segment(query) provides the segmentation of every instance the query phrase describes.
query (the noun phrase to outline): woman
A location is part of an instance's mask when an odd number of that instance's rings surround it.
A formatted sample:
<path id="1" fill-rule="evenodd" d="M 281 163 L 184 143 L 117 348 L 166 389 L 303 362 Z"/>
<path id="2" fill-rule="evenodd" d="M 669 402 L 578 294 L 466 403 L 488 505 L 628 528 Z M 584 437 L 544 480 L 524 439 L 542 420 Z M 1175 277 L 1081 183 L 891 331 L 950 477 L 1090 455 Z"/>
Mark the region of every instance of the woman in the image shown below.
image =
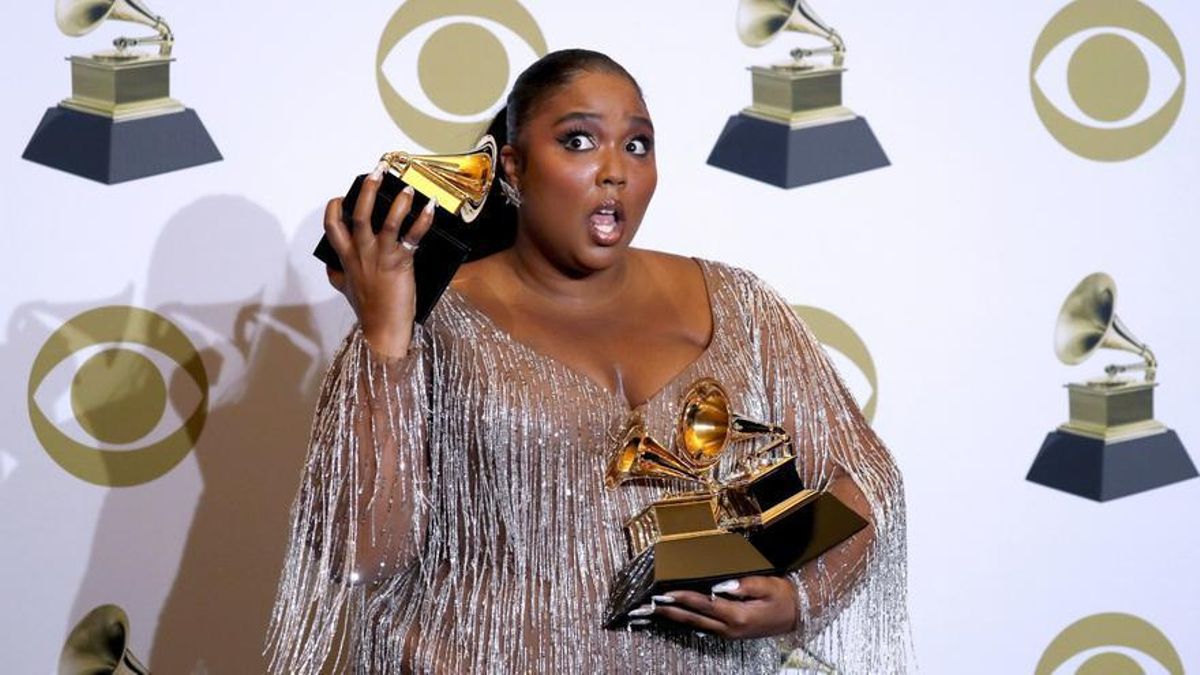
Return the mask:
<path id="1" fill-rule="evenodd" d="M 636 81 L 609 57 L 582 49 L 550 53 L 517 78 L 504 118 L 509 138 L 499 154 L 508 202 L 519 203 L 511 246 L 463 266 L 424 326 L 414 325 L 413 253 L 433 219 L 427 208 L 398 244 L 399 227 L 412 196 L 397 199 L 384 225 L 375 236 L 367 222 L 381 173 L 372 173 L 356 204 L 352 224 L 342 222 L 340 199 L 327 206 L 326 230 L 346 272 L 330 278 L 343 291 L 359 318 L 325 379 L 270 636 L 274 672 L 315 673 L 323 668 L 369 672 L 777 672 L 782 648 L 801 647 L 845 672 L 890 672 L 904 668 L 906 637 L 905 558 L 901 477 L 811 336 L 787 304 L 753 275 L 725 265 L 629 247 L 655 189 L 654 131 Z M 633 612 L 635 631 L 607 631 L 600 626 L 609 583 L 628 558 L 620 524 L 643 505 L 679 486 L 665 480 L 607 490 L 602 479 L 615 438 L 632 413 L 658 438 L 670 438 L 681 394 L 699 377 L 715 377 L 749 417 L 782 423 L 794 435 L 806 484 L 831 490 L 872 525 L 789 577 L 759 576 L 724 583 L 713 594 L 674 591 Z M 498 198 L 489 199 L 491 225 L 515 209 Z"/>

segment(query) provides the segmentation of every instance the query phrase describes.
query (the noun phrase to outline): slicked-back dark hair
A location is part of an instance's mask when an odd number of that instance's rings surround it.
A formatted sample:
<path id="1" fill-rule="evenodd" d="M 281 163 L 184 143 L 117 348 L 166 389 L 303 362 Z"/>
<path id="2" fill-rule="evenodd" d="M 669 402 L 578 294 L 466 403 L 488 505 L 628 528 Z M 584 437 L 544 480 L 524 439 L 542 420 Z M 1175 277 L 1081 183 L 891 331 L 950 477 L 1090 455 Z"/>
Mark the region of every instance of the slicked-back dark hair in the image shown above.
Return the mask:
<path id="1" fill-rule="evenodd" d="M 517 77 L 504 110 L 508 142 L 516 145 L 522 128 L 539 102 L 549 95 L 569 84 L 575 77 L 584 72 L 602 72 L 616 74 L 624 77 L 632 84 L 641 98 L 642 92 L 637 82 L 627 70 L 605 54 L 585 49 L 567 49 L 549 53 L 531 65 Z"/>
<path id="2" fill-rule="evenodd" d="M 486 132 L 494 137 L 499 148 L 507 144 L 518 145 L 522 128 L 540 102 L 550 95 L 566 86 L 582 72 L 600 72 L 616 74 L 627 79 L 642 98 L 642 91 L 636 80 L 625 68 L 603 53 L 584 49 L 566 49 L 548 53 L 530 66 L 517 77 L 505 105 L 495 116 Z M 502 167 L 497 167 L 496 176 L 484 208 L 475 221 L 473 230 L 478 233 L 472 244 L 470 259 L 478 259 L 508 247 L 515 241 L 517 225 L 517 209 L 506 202 L 498 181 L 503 175 Z"/>

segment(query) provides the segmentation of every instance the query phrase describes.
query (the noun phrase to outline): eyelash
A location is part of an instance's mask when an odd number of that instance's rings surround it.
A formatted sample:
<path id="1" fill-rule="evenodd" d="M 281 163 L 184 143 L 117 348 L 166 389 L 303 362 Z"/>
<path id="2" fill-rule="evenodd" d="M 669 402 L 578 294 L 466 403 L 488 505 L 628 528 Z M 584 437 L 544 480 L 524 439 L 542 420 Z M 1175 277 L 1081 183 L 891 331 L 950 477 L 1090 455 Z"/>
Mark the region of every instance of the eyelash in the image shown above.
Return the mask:
<path id="1" fill-rule="evenodd" d="M 578 136 L 586 136 L 595 144 L 595 140 L 593 135 L 589 130 L 579 127 L 568 129 L 558 137 L 558 142 L 569 149 L 568 144 L 573 137 Z M 653 141 L 649 136 L 642 134 L 632 138 L 629 142 L 640 141 L 645 147 L 645 151 L 642 155 L 648 154 L 652 151 L 653 145 Z"/>
<path id="2" fill-rule="evenodd" d="M 588 130 L 581 128 L 570 128 L 564 132 L 558 137 L 558 141 L 565 147 L 571 149 L 568 145 L 572 138 L 578 136 L 585 136 L 594 141 L 591 134 Z"/>
<path id="3" fill-rule="evenodd" d="M 636 141 L 641 141 L 645 148 L 645 152 L 642 154 L 649 154 L 653 149 L 653 139 L 646 135 L 639 135 L 630 140 L 631 142 Z"/>

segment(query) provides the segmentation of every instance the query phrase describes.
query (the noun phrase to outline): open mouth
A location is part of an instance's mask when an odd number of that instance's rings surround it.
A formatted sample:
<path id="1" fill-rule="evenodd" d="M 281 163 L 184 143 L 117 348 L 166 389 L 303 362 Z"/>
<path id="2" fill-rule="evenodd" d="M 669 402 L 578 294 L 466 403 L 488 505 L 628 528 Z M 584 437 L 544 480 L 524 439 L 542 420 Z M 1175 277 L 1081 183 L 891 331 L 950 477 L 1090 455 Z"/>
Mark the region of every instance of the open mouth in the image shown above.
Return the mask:
<path id="1" fill-rule="evenodd" d="M 605 200 L 595 209 L 591 213 L 588 220 L 589 232 L 594 243 L 604 246 L 611 246 L 620 241 L 624 226 L 623 210 L 619 201 L 611 198 Z"/>

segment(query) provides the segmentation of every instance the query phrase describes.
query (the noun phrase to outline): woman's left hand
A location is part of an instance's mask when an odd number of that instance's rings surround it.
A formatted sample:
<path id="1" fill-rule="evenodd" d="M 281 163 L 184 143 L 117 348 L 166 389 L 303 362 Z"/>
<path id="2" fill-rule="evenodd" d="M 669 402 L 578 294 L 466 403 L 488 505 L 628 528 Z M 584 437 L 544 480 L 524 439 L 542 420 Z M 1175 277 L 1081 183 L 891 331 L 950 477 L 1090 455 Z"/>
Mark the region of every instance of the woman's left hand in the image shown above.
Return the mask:
<path id="1" fill-rule="evenodd" d="M 792 580 L 779 576 L 751 576 L 723 582 L 714 586 L 712 595 L 688 591 L 674 591 L 655 597 L 654 606 L 646 605 L 630 613 L 631 618 L 651 617 L 675 622 L 699 631 L 730 639 L 746 639 L 766 637 L 788 633 L 796 628 L 797 616 L 797 592 Z"/>

